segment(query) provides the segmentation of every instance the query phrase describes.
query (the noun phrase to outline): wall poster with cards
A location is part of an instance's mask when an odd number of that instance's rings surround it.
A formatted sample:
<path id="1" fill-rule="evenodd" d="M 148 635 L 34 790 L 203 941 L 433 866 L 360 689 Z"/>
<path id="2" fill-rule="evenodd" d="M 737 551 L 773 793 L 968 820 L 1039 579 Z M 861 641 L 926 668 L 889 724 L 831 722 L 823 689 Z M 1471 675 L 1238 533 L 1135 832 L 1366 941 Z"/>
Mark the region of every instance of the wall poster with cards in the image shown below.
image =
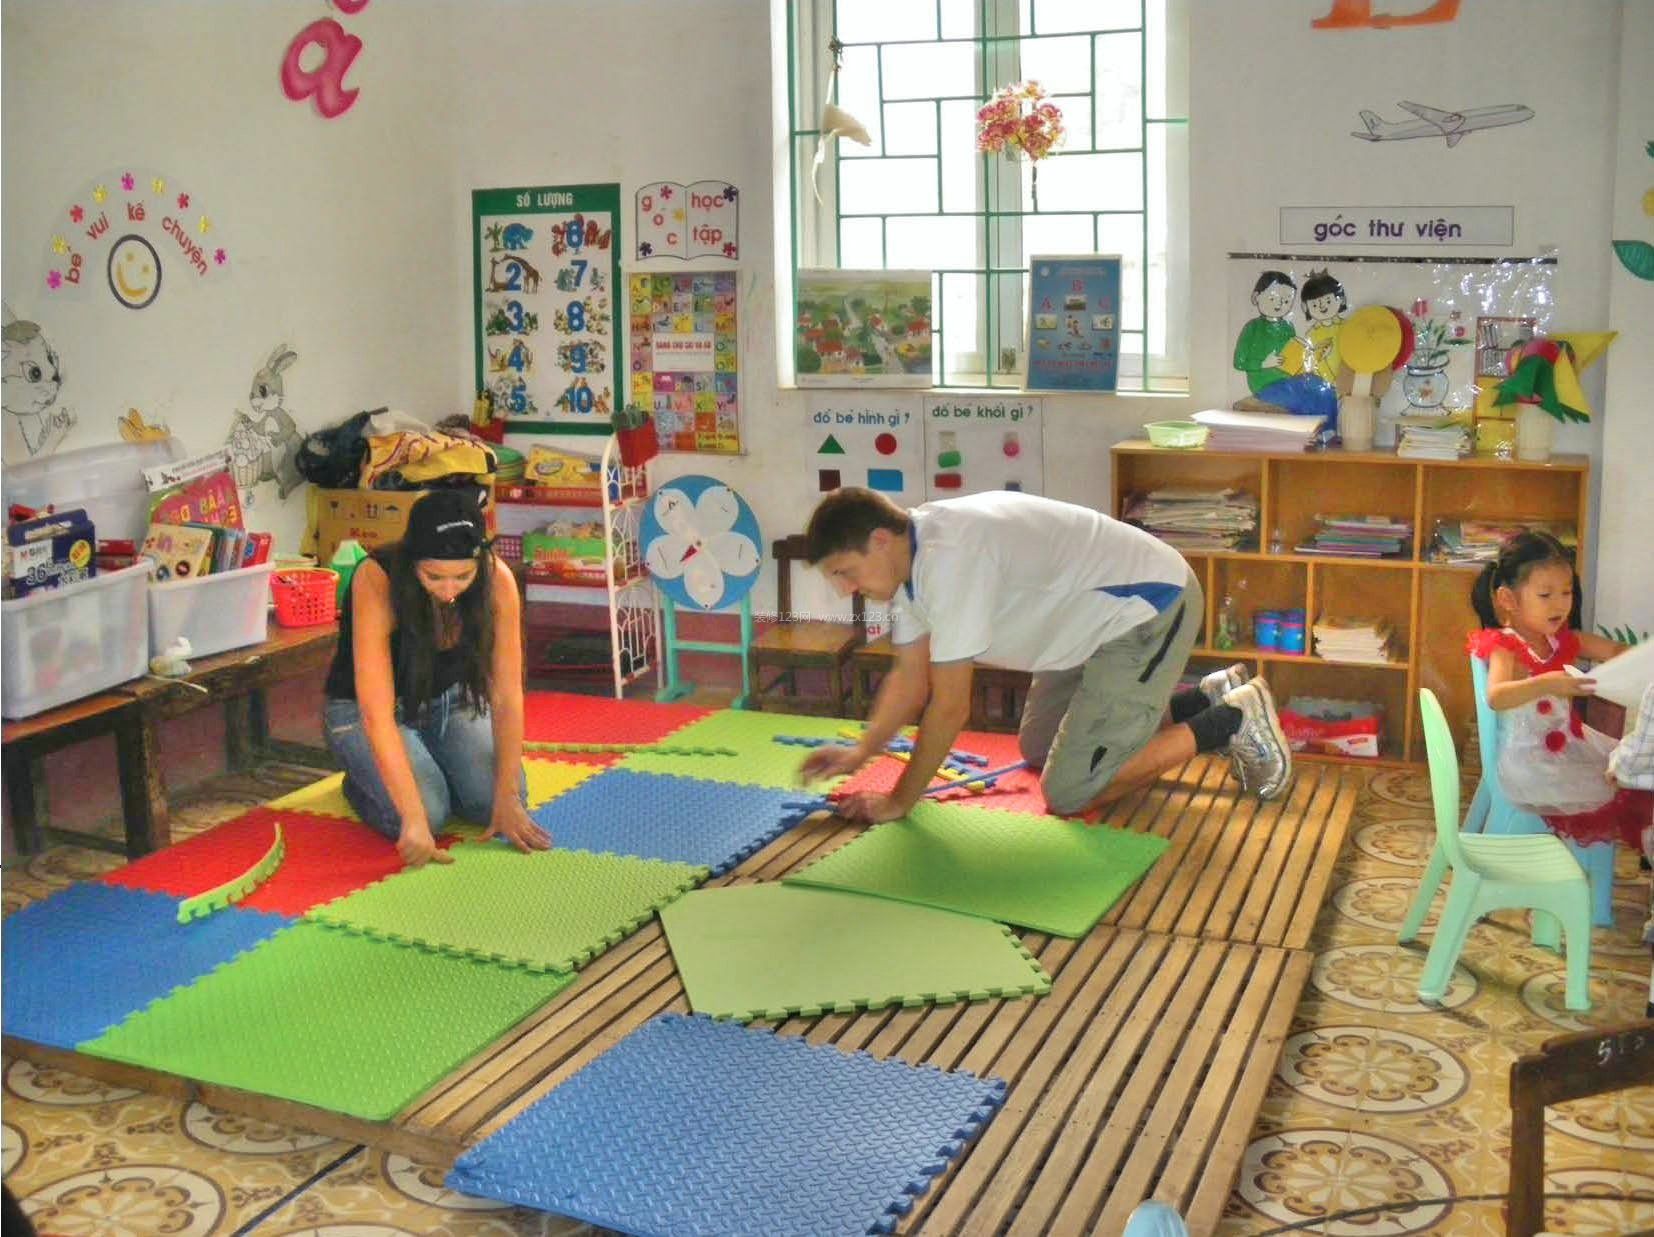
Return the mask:
<path id="1" fill-rule="evenodd" d="M 652 409 L 662 450 L 728 454 L 741 453 L 738 374 L 737 271 L 731 270 L 683 272 L 630 272 L 627 278 L 628 335 L 630 356 L 629 406 Z"/>
<path id="2" fill-rule="evenodd" d="M 474 357 L 477 390 L 490 395 L 496 416 L 504 417 L 513 431 L 609 434 L 611 413 L 626 396 L 615 298 L 624 295 L 620 275 L 620 192 L 617 184 L 474 190 L 472 196 L 474 272 Z"/>

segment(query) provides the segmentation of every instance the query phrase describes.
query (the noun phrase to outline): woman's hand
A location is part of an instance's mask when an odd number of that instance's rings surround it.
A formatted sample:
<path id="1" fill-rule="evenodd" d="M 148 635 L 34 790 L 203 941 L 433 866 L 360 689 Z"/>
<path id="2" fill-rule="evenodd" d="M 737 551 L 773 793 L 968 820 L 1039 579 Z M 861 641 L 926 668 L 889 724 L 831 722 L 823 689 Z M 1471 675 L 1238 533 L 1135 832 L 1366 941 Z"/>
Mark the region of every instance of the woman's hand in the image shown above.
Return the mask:
<path id="1" fill-rule="evenodd" d="M 1594 696 L 1596 689 L 1596 682 L 1593 678 L 1576 676 L 1565 671 L 1552 671 L 1535 677 L 1545 684 L 1546 694 L 1565 697 L 1577 697 Z"/>
<path id="2" fill-rule="evenodd" d="M 427 862 L 450 864 L 454 861 L 452 855 L 437 847 L 427 821 L 420 819 L 405 821 L 396 845 L 405 867 L 411 869 L 422 867 Z"/>
<path id="3" fill-rule="evenodd" d="M 817 748 L 805 758 L 800 767 L 800 777 L 806 783 L 822 779 L 851 774 L 860 768 L 867 758 L 859 745 L 830 745 Z"/>
<path id="4" fill-rule="evenodd" d="M 484 842 L 496 836 L 504 836 L 519 850 L 525 852 L 549 849 L 552 845 L 552 837 L 529 817 L 525 807 L 514 795 L 496 796 L 493 817 L 483 838 Z"/>
<path id="5" fill-rule="evenodd" d="M 908 810 L 891 795 L 875 792 L 858 792 L 846 796 L 833 807 L 836 814 L 846 820 L 858 823 L 876 824 L 898 819 L 906 815 Z"/>

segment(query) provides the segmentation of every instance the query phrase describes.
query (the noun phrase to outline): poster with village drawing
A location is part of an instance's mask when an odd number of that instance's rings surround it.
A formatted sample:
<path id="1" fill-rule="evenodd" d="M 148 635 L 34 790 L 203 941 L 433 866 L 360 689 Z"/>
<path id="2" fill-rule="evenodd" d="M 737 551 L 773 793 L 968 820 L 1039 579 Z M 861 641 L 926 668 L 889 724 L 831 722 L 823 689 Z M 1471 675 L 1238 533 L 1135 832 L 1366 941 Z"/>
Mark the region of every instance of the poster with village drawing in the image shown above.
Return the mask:
<path id="1" fill-rule="evenodd" d="M 932 274 L 924 271 L 846 270 L 800 270 L 796 297 L 795 356 L 797 382 L 800 387 L 928 387 L 932 385 Z"/>

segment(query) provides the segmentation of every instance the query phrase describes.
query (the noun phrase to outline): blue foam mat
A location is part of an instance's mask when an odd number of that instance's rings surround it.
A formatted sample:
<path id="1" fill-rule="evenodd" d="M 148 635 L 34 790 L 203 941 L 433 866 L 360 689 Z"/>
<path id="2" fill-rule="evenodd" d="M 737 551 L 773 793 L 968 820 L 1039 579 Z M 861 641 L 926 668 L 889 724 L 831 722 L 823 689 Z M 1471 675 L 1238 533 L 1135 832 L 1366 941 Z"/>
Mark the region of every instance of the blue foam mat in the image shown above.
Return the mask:
<path id="1" fill-rule="evenodd" d="M 75 884 L 6 918 L 0 976 L 4 1032 L 39 1044 L 68 1049 L 97 1037 L 173 989 L 192 982 L 291 924 L 285 916 L 231 907 L 187 924 L 177 923 L 177 899 L 163 894 L 97 883 Z"/>
<path id="2" fill-rule="evenodd" d="M 822 1235 L 889 1232 L 929 1184 L 986 1124 L 1005 1098 L 1004 1082 L 871 1058 L 698 1016 L 665 1014 L 645 1024 L 489 1138 L 460 1156 L 446 1181 L 452 1189 L 546 1210 L 636 1235 L 795 1233 Z"/>
<path id="3" fill-rule="evenodd" d="M 804 792 L 612 768 L 590 778 L 530 814 L 551 833 L 557 846 L 707 866 L 718 876 L 802 820 L 820 804 Z"/>

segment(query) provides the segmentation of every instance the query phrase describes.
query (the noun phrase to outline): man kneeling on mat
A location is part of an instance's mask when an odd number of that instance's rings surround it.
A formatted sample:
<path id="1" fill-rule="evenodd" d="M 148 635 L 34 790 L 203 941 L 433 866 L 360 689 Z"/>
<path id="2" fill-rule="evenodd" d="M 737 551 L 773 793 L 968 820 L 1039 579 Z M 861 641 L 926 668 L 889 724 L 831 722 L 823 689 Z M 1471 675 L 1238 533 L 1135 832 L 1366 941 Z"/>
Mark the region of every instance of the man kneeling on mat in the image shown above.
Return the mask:
<path id="1" fill-rule="evenodd" d="M 1204 600 L 1200 582 L 1176 550 L 1141 530 L 1086 508 L 1017 492 L 992 492 L 928 503 L 907 512 L 873 491 L 849 486 L 829 494 L 817 507 L 806 530 L 807 554 L 842 596 L 855 592 L 891 606 L 895 664 L 880 686 L 864 734 L 856 745 L 818 748 L 803 760 L 805 780 L 855 772 L 915 717 L 920 727 L 910 760 L 891 793 L 857 793 L 839 803 L 841 816 L 876 823 L 904 816 L 920 798 L 969 718 L 973 662 L 1033 672 L 1018 736 L 1023 756 L 1041 772 L 1041 787 L 1053 813 L 1080 815 L 1134 791 L 1200 752 L 1225 752 L 1244 788 L 1264 799 L 1280 798 L 1290 784 L 1291 758 L 1267 685 L 1238 664 L 1205 676 L 1197 690 L 1175 690 L 1202 621 Z"/>

